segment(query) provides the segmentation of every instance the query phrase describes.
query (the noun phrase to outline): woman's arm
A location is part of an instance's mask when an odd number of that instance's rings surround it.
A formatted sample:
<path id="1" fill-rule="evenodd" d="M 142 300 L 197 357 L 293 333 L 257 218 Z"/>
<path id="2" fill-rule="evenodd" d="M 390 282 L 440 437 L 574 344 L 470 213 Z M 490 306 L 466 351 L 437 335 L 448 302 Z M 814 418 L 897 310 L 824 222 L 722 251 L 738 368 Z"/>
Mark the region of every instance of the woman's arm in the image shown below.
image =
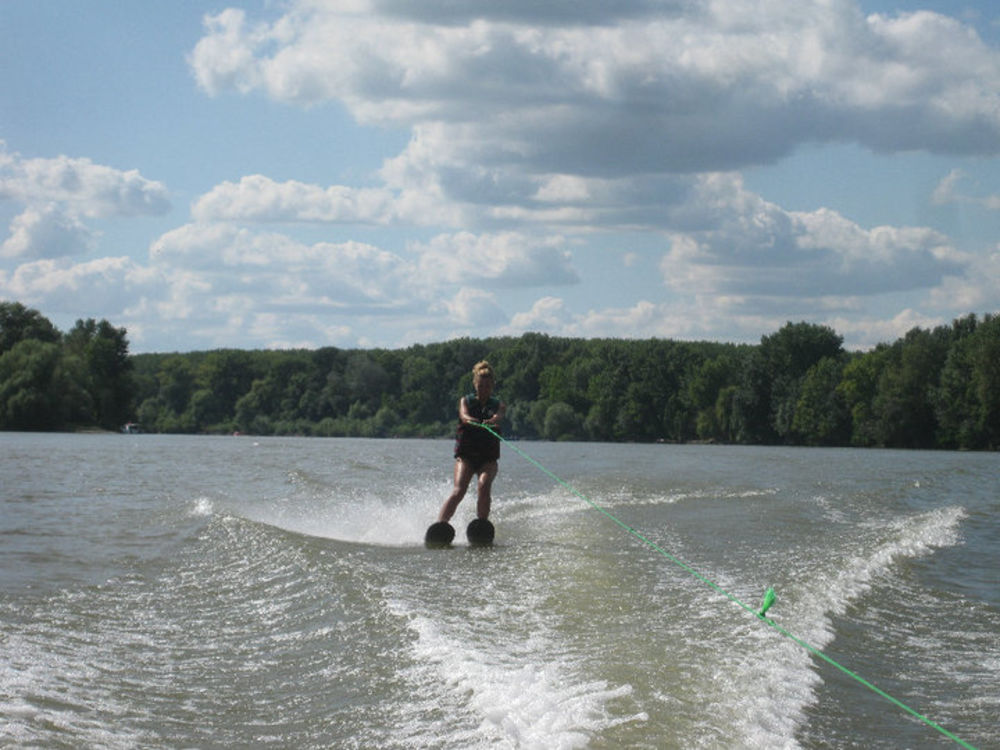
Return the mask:
<path id="1" fill-rule="evenodd" d="M 468 410 L 467 402 L 465 397 L 460 398 L 458 409 L 459 417 L 461 422 L 466 424 L 475 422 Z"/>

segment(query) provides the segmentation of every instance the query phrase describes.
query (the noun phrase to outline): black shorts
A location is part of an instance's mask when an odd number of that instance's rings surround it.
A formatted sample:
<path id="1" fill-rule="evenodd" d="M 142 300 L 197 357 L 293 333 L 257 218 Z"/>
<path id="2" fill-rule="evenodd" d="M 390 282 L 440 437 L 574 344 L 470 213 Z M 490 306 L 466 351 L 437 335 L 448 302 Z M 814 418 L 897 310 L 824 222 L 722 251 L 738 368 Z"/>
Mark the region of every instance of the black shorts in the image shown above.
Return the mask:
<path id="1" fill-rule="evenodd" d="M 481 473 L 486 466 L 491 463 L 497 461 L 497 458 L 490 456 L 468 455 L 455 455 L 456 460 L 463 460 L 470 464 L 473 470 L 473 473 L 477 475 Z"/>

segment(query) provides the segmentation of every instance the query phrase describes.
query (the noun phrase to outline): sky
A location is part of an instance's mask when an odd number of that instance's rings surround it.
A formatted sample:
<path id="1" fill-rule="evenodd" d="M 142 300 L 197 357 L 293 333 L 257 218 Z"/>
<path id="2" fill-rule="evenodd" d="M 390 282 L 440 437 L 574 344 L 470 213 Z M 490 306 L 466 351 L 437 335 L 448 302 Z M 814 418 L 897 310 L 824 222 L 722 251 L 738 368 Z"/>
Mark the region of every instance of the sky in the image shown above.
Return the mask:
<path id="1" fill-rule="evenodd" d="M 382 348 L 537 331 L 556 336 L 757 342 L 791 320 L 830 326 L 858 351 L 969 314 L 1000 313 L 1000 6 L 990 0 L 616 0 L 303 0 L 124 2 L 119 0 L 0 0 L 0 298 L 36 309 L 65 331 L 79 318 L 104 318 L 127 329 L 131 352 L 192 351 L 219 348 Z"/>

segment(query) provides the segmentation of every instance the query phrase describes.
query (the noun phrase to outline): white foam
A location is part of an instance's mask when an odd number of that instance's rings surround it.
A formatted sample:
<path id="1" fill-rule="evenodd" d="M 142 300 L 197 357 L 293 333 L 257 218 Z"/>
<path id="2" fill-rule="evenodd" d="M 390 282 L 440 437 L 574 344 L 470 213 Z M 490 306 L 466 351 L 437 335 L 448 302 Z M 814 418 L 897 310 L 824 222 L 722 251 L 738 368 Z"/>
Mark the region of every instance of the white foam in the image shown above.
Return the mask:
<path id="1" fill-rule="evenodd" d="M 329 506 L 323 514 L 304 521 L 287 525 L 292 530 L 342 541 L 390 546 L 407 546 L 421 543 L 427 526 L 437 512 L 429 505 L 421 509 L 411 505 L 388 501 L 372 496 L 364 496 Z"/>
<path id="2" fill-rule="evenodd" d="M 510 650 L 510 644 L 494 643 L 483 645 L 456 625 L 410 612 L 408 606 L 396 600 L 389 605 L 396 614 L 406 617 L 409 628 L 417 635 L 412 645 L 415 665 L 403 676 L 418 684 L 413 694 L 421 696 L 410 709 L 412 716 L 421 717 L 450 704 L 459 722 L 470 728 L 463 731 L 451 726 L 449 736 L 439 738 L 450 743 L 500 744 L 508 747 L 565 750 L 587 746 L 594 733 L 623 723 L 647 720 L 645 713 L 611 718 L 608 703 L 632 694 L 631 685 L 609 686 L 605 681 L 583 679 L 569 659 L 552 658 L 558 652 L 544 636 L 536 633 L 527 641 Z M 414 734 L 426 733 L 426 727 L 414 727 Z"/>
<path id="3" fill-rule="evenodd" d="M 572 490 L 566 487 L 554 486 L 546 493 L 525 498 L 505 498 L 505 513 L 509 516 L 519 518 L 534 518 L 580 512 L 590 512 L 596 508 L 607 509 L 622 507 L 663 506 L 705 499 L 737 501 L 775 495 L 778 491 L 774 489 L 743 489 L 717 488 L 682 490 L 664 493 L 638 494 L 628 487 L 622 487 L 612 491 L 604 490 L 599 493 L 589 494 L 576 488 Z"/>
<path id="4" fill-rule="evenodd" d="M 814 639 L 812 644 L 823 647 L 833 638 L 828 616 L 842 615 L 852 601 L 869 591 L 875 579 L 886 572 L 900 560 L 921 557 L 931 553 L 934 549 L 954 545 L 958 540 L 958 529 L 967 512 L 961 507 L 947 507 L 906 518 L 898 519 L 882 524 L 874 524 L 868 533 L 882 538 L 862 541 L 862 550 L 833 567 L 835 573 L 814 584 L 804 599 L 801 615 L 818 626 L 807 636 Z"/>
<path id="5" fill-rule="evenodd" d="M 796 733 L 808 721 L 807 708 L 814 703 L 826 670 L 816 669 L 811 652 L 741 612 L 719 619 L 719 595 L 688 580 L 681 584 L 690 589 L 684 640 L 701 646 L 718 641 L 726 646 L 704 655 L 697 648 L 674 665 L 687 676 L 696 695 L 683 692 L 672 697 L 681 712 L 695 704 L 705 723 L 687 727 L 689 744 L 699 747 L 718 747 L 737 736 L 746 747 L 796 748 Z M 930 554 L 934 549 L 958 543 L 958 529 L 966 511 L 960 508 L 945 508 L 856 530 L 855 548 L 841 559 L 801 559 L 801 584 L 778 589 L 778 603 L 769 613 L 780 625 L 820 650 L 834 639 L 833 618 L 844 614 L 853 602 L 869 590 L 900 561 Z M 729 591 L 737 591 L 740 584 L 724 571 L 706 571 L 711 579 Z M 697 685 L 711 686 L 702 692 Z"/>
<path id="6" fill-rule="evenodd" d="M 195 500 L 190 512 L 191 516 L 211 516 L 214 511 L 214 505 L 211 499 L 204 497 L 200 497 Z"/>
<path id="7" fill-rule="evenodd" d="M 386 489 L 391 499 L 368 490 L 354 491 L 347 495 L 332 495 L 328 488 L 323 492 L 312 490 L 308 495 L 274 500 L 263 506 L 240 509 L 240 514 L 253 520 L 297 533 L 355 543 L 394 547 L 422 545 L 426 528 L 435 518 L 444 496 L 439 483 L 432 487 L 418 486 L 402 490 Z"/>
<path id="8" fill-rule="evenodd" d="M 80 746 L 118 748 L 142 746 L 149 738 L 120 719 L 128 714 L 129 708 L 104 687 L 102 670 L 95 665 L 105 662 L 107 655 L 98 637 L 91 640 L 77 639 L 72 642 L 72 651 L 66 654 L 66 648 L 52 649 L 47 644 L 59 642 L 46 624 L 29 624 L 29 633 L 6 633 L 4 649 L 0 650 L 0 713 L 6 719 L 0 726 L 0 745 L 40 744 L 40 737 L 51 736 L 64 740 L 67 736 Z"/>
<path id="9" fill-rule="evenodd" d="M 822 649 L 834 639 L 833 617 L 843 615 L 852 602 L 871 589 L 876 579 L 887 572 L 901 559 L 910 559 L 928 554 L 936 548 L 956 544 L 958 527 L 965 514 L 962 508 L 945 508 L 890 522 L 880 532 L 880 538 L 859 540 L 859 552 L 841 562 L 835 561 L 800 594 L 779 592 L 779 605 L 771 612 L 784 627 L 814 647 Z M 787 639 L 775 639 L 773 633 L 749 620 L 740 625 L 742 651 L 757 654 L 754 658 L 740 658 L 720 685 L 725 687 L 713 711 L 733 711 L 732 720 L 739 734 L 752 746 L 797 747 L 794 737 L 796 730 L 806 719 L 805 709 L 815 701 L 815 692 L 821 681 L 821 674 L 815 671 L 809 651 Z"/>

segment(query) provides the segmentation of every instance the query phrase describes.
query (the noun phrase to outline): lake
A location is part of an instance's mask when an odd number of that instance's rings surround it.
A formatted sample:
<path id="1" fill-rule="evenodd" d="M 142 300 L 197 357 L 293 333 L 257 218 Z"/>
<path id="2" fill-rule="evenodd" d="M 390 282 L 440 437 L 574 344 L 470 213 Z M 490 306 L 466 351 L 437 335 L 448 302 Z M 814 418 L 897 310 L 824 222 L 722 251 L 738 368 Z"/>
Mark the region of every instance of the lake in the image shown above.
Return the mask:
<path id="1" fill-rule="evenodd" d="M 756 447 L 519 442 L 505 445 L 494 493 L 495 546 L 470 548 L 463 529 L 475 512 L 473 489 L 453 519 L 459 534 L 451 549 L 427 550 L 421 538 L 451 487 L 451 441 L 0 433 L 0 745 L 45 748 L 693 748 L 960 747 L 957 742 L 813 653 L 787 632 L 975 748 L 1000 747 L 1000 457 L 996 454 Z M 776 593 L 769 626 L 754 614 L 768 588 Z"/>

